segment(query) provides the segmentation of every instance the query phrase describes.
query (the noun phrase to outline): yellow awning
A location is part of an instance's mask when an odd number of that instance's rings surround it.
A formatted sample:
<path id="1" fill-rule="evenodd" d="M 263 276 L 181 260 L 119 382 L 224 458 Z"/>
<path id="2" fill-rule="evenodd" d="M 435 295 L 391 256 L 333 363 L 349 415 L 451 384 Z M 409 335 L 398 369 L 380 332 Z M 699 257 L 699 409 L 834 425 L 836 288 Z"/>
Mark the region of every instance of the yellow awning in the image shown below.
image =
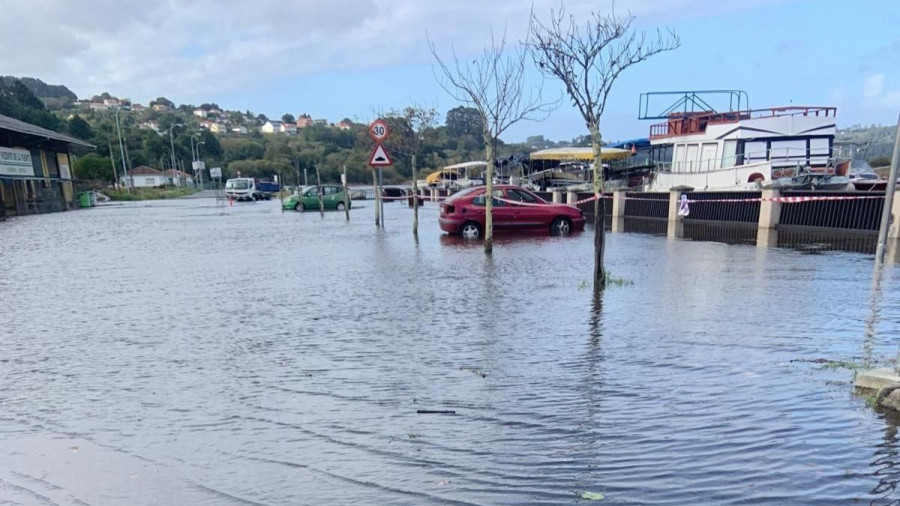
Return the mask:
<path id="1" fill-rule="evenodd" d="M 426 177 L 426 183 L 435 183 L 447 178 L 444 176 L 449 176 L 454 179 L 458 177 L 458 172 L 454 169 L 444 169 L 436 171 L 430 174 Z"/>
<path id="2" fill-rule="evenodd" d="M 531 160 L 577 161 L 593 161 L 593 152 L 591 147 L 563 147 L 561 148 L 554 148 L 537 151 L 530 154 Z M 625 149 L 611 148 L 602 148 L 601 155 L 603 160 L 609 160 L 626 158 L 632 155 L 630 151 Z"/>

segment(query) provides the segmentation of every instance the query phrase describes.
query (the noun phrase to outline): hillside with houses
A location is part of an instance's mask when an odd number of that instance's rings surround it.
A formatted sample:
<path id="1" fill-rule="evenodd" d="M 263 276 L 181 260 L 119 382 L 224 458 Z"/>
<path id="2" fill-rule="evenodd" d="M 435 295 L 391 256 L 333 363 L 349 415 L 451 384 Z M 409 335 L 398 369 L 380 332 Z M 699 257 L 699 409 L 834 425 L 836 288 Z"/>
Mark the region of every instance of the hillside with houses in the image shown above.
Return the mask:
<path id="1" fill-rule="evenodd" d="M 250 111 L 230 110 L 212 102 L 198 104 L 177 104 L 164 96 L 142 103 L 106 92 L 80 99 L 63 85 L 49 85 L 37 79 L 0 77 L 0 113 L 40 125 L 92 143 L 96 148 L 76 151 L 75 171 L 78 177 L 107 185 L 121 175 L 122 167 L 151 169 L 165 175 L 169 171 L 192 175 L 193 161 L 203 161 L 206 167 L 221 167 L 225 178 L 237 174 L 267 178 L 279 174 L 290 183 L 302 181 L 302 171 L 319 169 L 324 182 L 337 182 L 345 166 L 350 182 L 371 183 L 371 172 L 366 165 L 373 146 L 364 125 L 345 118 L 337 120 L 313 117 L 297 106 L 297 115 L 287 112 L 276 118 Z M 473 108 L 458 107 L 449 111 L 426 132 L 418 162 L 421 171 L 431 171 L 450 164 L 482 159 L 484 148 L 479 114 Z M 854 127 L 838 131 L 838 140 L 861 146 L 858 150 L 881 164 L 889 146 L 887 127 Z M 549 147 L 584 144 L 585 137 L 555 142 L 536 135 L 519 144 L 499 143 L 498 158 L 510 157 Z M 386 169 L 384 176 L 387 182 L 408 181 L 411 177 L 410 161 L 401 148 L 394 151 L 394 166 Z M 401 110 L 388 113 L 386 119 L 396 134 L 390 142 L 398 142 L 409 129 Z"/>

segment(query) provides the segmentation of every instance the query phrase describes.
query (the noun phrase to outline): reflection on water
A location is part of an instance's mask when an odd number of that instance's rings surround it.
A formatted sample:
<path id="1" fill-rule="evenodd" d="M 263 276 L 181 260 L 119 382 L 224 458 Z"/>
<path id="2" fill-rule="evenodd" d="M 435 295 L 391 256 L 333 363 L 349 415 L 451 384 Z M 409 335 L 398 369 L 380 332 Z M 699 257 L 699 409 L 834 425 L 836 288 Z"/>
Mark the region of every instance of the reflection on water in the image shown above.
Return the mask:
<path id="1" fill-rule="evenodd" d="M 493 255 L 438 231 L 436 206 L 424 205 L 417 244 L 410 233 L 412 211 L 404 206 L 386 206 L 386 229 L 373 229 L 373 208 L 354 208 L 350 224 L 341 213 L 280 213 L 276 203 L 248 203 L 226 208 L 199 198 L 31 217 L 0 222 L 0 325 L 5 349 L 0 359 L 0 501 L 28 504 L 575 504 L 584 491 L 604 493 L 611 504 L 863 503 L 890 504 L 897 500 L 895 423 L 850 394 L 851 373 L 793 360 L 893 358 L 900 322 L 896 268 L 886 268 L 878 299 L 872 298 L 871 263 L 859 254 L 808 255 L 788 248 L 759 248 L 660 238 L 651 233 L 607 235 L 608 270 L 635 283 L 596 295 L 591 288 L 593 231 L 566 237 L 498 235 Z M 418 410 L 454 411 L 456 415 L 420 414 Z"/>
<path id="2" fill-rule="evenodd" d="M 762 247 L 777 247 L 793 249 L 810 254 L 832 251 L 841 251 L 874 254 L 878 237 L 870 233 L 848 231 L 812 229 L 799 227 L 783 226 L 776 229 L 758 229 L 757 224 L 741 223 L 693 221 L 677 221 L 670 227 L 668 221 L 663 219 L 632 218 L 626 217 L 613 225 L 613 230 L 618 232 L 641 233 L 656 235 L 668 235 L 674 238 L 697 241 L 708 241 L 736 245 L 756 245 Z M 900 263 L 900 248 L 895 243 L 893 248 L 888 250 L 887 258 L 894 263 Z"/>

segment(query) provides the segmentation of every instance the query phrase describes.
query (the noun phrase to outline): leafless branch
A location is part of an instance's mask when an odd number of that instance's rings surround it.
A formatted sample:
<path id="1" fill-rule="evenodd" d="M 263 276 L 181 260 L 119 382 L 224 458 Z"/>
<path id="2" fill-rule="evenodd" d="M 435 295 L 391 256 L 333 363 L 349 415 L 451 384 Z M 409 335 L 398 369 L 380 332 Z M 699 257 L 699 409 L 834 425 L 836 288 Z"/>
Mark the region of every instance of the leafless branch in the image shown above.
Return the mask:
<path id="1" fill-rule="evenodd" d="M 434 107 L 430 107 L 419 104 L 414 104 L 399 110 L 391 110 L 381 116 L 386 119 L 393 129 L 388 143 L 392 151 L 408 156 L 419 155 L 423 145 L 435 135 L 438 122 L 438 112 Z"/>
<path id="2" fill-rule="evenodd" d="M 492 32 L 490 45 L 472 60 L 461 61 L 455 50 L 451 48 L 452 60 L 442 59 L 434 44 L 429 38 L 429 45 L 436 62 L 435 76 L 442 88 L 456 100 L 476 109 L 482 117 L 484 133 L 494 141 L 511 126 L 522 120 L 544 120 L 558 103 L 543 101 L 542 86 L 530 90 L 526 82 L 526 61 L 528 53 L 524 48 L 514 49 L 507 48 L 506 30 L 499 38 Z"/>
<path id="3" fill-rule="evenodd" d="M 584 119 L 589 128 L 596 127 L 605 109 L 608 96 L 615 81 L 624 70 L 657 54 L 675 49 L 680 46 L 680 38 L 670 28 L 665 31 L 657 30 L 654 37 L 648 37 L 646 32 L 636 32 L 631 28 L 635 18 L 629 13 L 622 16 L 617 15 L 614 9 L 605 14 L 593 12 L 583 24 L 579 22 L 561 6 L 558 10 L 552 10 L 548 22 L 542 22 L 532 9 L 528 48 L 536 65 L 545 75 L 557 78 L 565 85 L 567 94 Z"/>

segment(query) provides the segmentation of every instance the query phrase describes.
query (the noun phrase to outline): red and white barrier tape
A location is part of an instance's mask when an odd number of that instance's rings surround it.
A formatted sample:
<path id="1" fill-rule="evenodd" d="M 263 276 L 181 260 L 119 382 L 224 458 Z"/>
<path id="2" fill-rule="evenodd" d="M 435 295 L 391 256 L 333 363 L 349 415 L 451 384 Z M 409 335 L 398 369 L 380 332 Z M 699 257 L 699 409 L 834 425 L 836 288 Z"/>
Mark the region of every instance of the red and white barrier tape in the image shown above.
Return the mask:
<path id="1" fill-rule="evenodd" d="M 506 203 L 529 207 L 571 207 L 575 208 L 579 205 L 599 199 L 599 195 L 593 195 L 591 197 L 577 201 L 573 204 L 563 203 L 531 203 L 500 198 L 495 197 L 495 199 Z M 611 198 L 611 196 L 604 196 L 604 198 Z"/>
<path id="2" fill-rule="evenodd" d="M 797 203 L 817 201 L 857 200 L 874 199 L 884 199 L 884 196 L 795 196 L 791 197 L 752 198 L 738 199 L 703 199 L 687 200 L 689 204 L 700 203 L 730 203 L 753 202 L 760 202 L 767 201 L 785 203 Z M 655 202 L 669 203 L 668 198 L 662 199 L 649 198 L 629 197 L 625 196 L 625 200 Z"/>
<path id="3" fill-rule="evenodd" d="M 817 201 L 848 200 L 884 199 L 884 196 L 803 196 L 801 197 L 785 197 L 761 198 L 760 201 L 769 201 L 785 203 L 795 203 Z"/>

